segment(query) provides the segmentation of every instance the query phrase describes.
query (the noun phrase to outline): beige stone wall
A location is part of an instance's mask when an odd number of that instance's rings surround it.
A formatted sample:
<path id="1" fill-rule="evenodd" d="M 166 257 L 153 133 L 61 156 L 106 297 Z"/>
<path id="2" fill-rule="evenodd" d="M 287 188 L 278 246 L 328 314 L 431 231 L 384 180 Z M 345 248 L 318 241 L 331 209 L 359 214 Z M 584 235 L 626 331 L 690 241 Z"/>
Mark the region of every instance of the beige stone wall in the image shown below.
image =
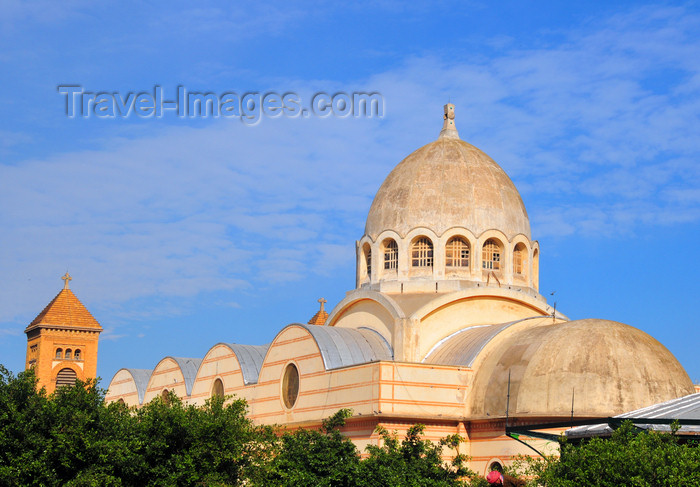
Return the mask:
<path id="1" fill-rule="evenodd" d="M 160 361 L 154 369 L 146 389 L 144 397 L 144 403 L 148 403 L 166 390 L 173 392 L 187 404 L 190 399 L 187 393 L 184 376 L 177 362 L 170 357 L 166 357 Z"/>
<path id="2" fill-rule="evenodd" d="M 510 465 L 518 456 L 533 457 L 540 457 L 533 450 L 505 434 L 505 422 L 503 418 L 492 420 L 473 421 L 468 423 L 469 455 L 471 457 L 470 468 L 479 474 L 484 475 L 490 471 L 490 466 L 495 462 L 505 465 Z M 559 450 L 558 443 L 540 439 L 521 436 L 520 439 L 526 442 L 540 452 L 547 455 L 558 455 Z M 550 429 L 541 431 L 553 434 L 560 434 L 563 429 Z"/>
<path id="3" fill-rule="evenodd" d="M 321 354 L 314 339 L 307 330 L 299 326 L 290 326 L 281 331 L 271 345 L 260 373 L 259 381 L 255 388 L 255 396 L 251 401 L 250 415 L 255 422 L 270 424 L 283 424 L 313 422 L 319 422 L 344 407 L 352 408 L 358 414 L 370 415 L 373 408 L 373 398 L 376 394 L 376 364 L 365 364 L 350 368 L 326 371 Z M 298 399 L 292 408 L 287 408 L 282 399 L 282 378 L 287 364 L 294 364 L 298 369 L 300 378 Z"/>
<path id="4" fill-rule="evenodd" d="M 473 371 L 463 367 L 440 366 L 415 363 L 381 362 L 378 367 L 379 371 L 378 379 L 379 389 L 377 400 L 378 407 L 377 412 L 383 415 L 422 418 L 426 420 L 433 418 L 462 418 L 465 412 L 464 405 L 473 377 Z"/>
<path id="5" fill-rule="evenodd" d="M 208 351 L 201 364 L 194 382 L 190 398 L 190 403 L 202 405 L 211 397 L 214 381 L 219 378 L 224 386 L 224 394 L 234 396 L 245 399 L 249 402 L 254 399 L 253 388 L 245 386 L 243 377 L 239 362 L 231 348 L 224 344 L 217 344 Z"/>
<path id="6" fill-rule="evenodd" d="M 553 309 L 543 301 L 508 287 L 483 287 L 450 293 L 414 294 L 385 294 L 362 290 L 353 292 L 331 312 L 328 322 L 331 326 L 354 328 L 366 327 L 371 328 L 383 335 L 394 351 L 394 358 L 399 361 L 421 362 L 438 342 L 458 331 L 473 325 L 504 323 L 552 313 Z"/>
<path id="7" fill-rule="evenodd" d="M 375 330 L 383 336 L 390 342 L 397 322 L 390 309 L 381 303 L 367 297 L 359 295 L 358 299 L 354 300 L 346 307 L 340 311 L 329 317 L 328 323 L 333 326 L 338 326 L 352 328 L 366 327 Z"/>
<path id="8" fill-rule="evenodd" d="M 136 407 L 140 406 L 137 388 L 132 375 L 127 369 L 122 369 L 117 372 L 110 383 L 108 391 L 105 400 L 108 402 L 113 402 L 121 400 L 129 407 Z"/>
<path id="9" fill-rule="evenodd" d="M 545 310 L 541 303 L 525 303 L 521 300 L 517 300 L 504 292 L 498 293 L 494 292 L 486 293 L 475 291 L 456 295 L 449 300 L 438 301 L 416 313 L 422 315 L 416 339 L 417 350 L 415 355 L 422 360 L 440 340 L 460 330 L 473 325 L 505 323 L 544 314 Z"/>

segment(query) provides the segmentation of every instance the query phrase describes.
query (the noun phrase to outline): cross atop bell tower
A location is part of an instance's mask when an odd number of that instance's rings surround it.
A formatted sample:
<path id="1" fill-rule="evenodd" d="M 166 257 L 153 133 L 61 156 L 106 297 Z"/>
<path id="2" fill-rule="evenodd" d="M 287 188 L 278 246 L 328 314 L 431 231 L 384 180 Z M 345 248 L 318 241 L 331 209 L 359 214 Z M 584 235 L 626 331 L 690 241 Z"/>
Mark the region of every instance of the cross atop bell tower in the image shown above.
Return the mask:
<path id="1" fill-rule="evenodd" d="M 62 277 L 61 278 L 64 282 L 64 288 L 62 289 L 69 289 L 69 284 L 72 279 L 67 271 L 66 274 Z"/>
<path id="2" fill-rule="evenodd" d="M 324 306 L 327 301 L 324 297 L 318 299 L 319 305 L 320 303 L 320 308 L 318 312 L 308 321 L 308 324 L 317 325 L 324 325 L 329 315 L 325 310 Z"/>
<path id="3" fill-rule="evenodd" d="M 67 272 L 62 278 L 64 287 L 25 330 L 28 342 L 27 346 L 26 369 L 34 368 L 38 381 L 38 388 L 45 387 L 48 393 L 53 392 L 57 386 L 73 385 L 77 379 L 84 380 L 96 377 L 98 340 L 102 327 L 78 299 L 69 287 L 71 277 Z"/>

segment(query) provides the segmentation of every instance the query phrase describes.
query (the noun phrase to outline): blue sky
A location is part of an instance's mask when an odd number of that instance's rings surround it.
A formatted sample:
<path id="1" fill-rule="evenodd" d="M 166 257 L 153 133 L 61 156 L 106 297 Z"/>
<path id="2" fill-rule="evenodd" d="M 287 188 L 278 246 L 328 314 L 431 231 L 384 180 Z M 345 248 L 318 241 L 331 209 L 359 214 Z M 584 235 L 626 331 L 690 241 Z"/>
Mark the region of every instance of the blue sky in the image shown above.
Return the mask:
<path id="1" fill-rule="evenodd" d="M 0 341 L 0 362 L 17 372 L 23 368 L 26 340 L 23 330 L 62 287 L 61 274 L 70 270 L 73 290 L 103 326 L 98 369 L 104 386 L 120 367 L 152 368 L 165 355 L 201 357 L 217 342 L 268 343 L 285 324 L 309 320 L 323 295 L 333 307 L 354 285 L 354 241 L 361 237 L 373 195 L 392 167 L 412 151 L 436 138 L 442 123 L 442 104 L 455 102 L 459 135 L 497 160 L 518 186 L 529 213 L 533 237 L 541 243 L 541 293 L 555 293 L 558 308 L 572 318 L 607 318 L 627 323 L 648 332 L 673 351 L 697 384 L 700 380 L 698 300 L 700 265 L 694 244 L 700 237 L 700 10 L 698 3 L 601 2 L 439 2 L 416 6 L 400 2 L 355 2 L 349 7 L 330 2 L 273 3 L 245 2 L 27 2 L 4 0 L 0 9 Z M 384 118 L 264 118 L 252 126 L 231 118 L 68 118 L 57 85 L 81 85 L 87 91 L 150 92 L 156 84 L 171 94 L 181 85 L 192 91 L 295 92 L 307 99 L 315 92 L 378 91 L 385 97 Z"/>

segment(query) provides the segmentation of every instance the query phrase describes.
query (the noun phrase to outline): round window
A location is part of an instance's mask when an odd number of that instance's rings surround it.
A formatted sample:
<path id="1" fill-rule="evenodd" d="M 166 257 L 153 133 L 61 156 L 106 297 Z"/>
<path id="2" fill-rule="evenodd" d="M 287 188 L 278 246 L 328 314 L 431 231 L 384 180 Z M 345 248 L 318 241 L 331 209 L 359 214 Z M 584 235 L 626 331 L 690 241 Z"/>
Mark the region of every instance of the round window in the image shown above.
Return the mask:
<path id="1" fill-rule="evenodd" d="M 293 364 L 289 363 L 287 366 L 284 373 L 282 384 L 282 396 L 285 406 L 291 409 L 295 404 L 298 397 L 299 389 L 299 375 L 297 367 Z"/>

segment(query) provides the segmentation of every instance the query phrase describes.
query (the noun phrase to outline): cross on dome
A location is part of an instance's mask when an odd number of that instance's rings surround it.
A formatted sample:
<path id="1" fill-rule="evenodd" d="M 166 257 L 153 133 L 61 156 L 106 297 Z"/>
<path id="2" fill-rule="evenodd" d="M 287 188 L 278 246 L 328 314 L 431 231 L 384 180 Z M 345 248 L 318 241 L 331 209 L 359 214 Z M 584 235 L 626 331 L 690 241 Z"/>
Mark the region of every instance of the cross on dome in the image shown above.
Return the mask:
<path id="1" fill-rule="evenodd" d="M 72 279 L 67 271 L 66 274 L 61 278 L 64 282 L 64 289 L 69 289 L 69 283 Z"/>
<path id="2" fill-rule="evenodd" d="M 320 304 L 320 312 L 323 312 L 324 310 L 324 304 L 328 301 L 324 298 L 320 298 L 318 301 Z"/>

